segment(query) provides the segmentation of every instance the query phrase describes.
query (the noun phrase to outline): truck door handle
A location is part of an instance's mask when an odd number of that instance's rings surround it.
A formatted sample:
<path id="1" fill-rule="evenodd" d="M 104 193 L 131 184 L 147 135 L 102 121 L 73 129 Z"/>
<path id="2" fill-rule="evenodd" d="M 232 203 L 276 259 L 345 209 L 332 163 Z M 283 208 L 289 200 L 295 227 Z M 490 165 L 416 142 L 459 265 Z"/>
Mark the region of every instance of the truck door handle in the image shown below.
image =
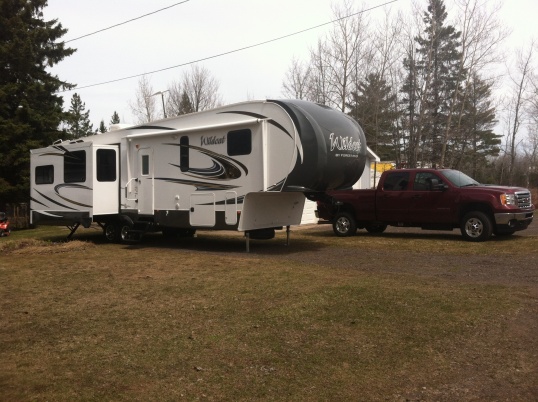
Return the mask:
<path id="1" fill-rule="evenodd" d="M 422 195 L 418 194 L 412 196 L 413 199 L 417 199 L 422 198 Z"/>

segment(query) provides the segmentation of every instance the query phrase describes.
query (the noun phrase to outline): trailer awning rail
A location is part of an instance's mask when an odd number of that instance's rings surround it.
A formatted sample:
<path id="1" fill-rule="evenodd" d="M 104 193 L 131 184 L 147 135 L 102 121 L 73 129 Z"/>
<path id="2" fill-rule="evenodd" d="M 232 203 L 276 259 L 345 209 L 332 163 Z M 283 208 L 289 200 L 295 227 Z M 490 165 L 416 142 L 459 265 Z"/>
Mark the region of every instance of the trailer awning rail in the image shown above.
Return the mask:
<path id="1" fill-rule="evenodd" d="M 195 132 L 202 131 L 215 130 L 213 129 L 236 127 L 248 125 L 261 123 L 264 119 L 254 118 L 252 119 L 216 124 L 185 128 L 173 130 L 162 130 L 147 133 L 133 134 L 126 136 L 127 139 L 140 138 L 149 136 L 153 136 L 170 135 Z"/>

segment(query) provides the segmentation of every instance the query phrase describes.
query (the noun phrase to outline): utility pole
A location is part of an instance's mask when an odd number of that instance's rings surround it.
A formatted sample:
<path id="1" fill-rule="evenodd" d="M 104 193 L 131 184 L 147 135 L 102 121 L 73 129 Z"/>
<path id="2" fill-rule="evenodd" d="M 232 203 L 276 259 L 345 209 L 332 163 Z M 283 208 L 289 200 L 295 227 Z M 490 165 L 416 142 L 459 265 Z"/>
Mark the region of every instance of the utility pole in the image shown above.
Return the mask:
<path id="1" fill-rule="evenodd" d="M 152 96 L 161 95 L 162 102 L 162 106 L 164 118 L 167 118 L 164 99 L 164 94 L 165 92 L 169 92 L 169 90 L 164 90 L 166 91 L 159 91 L 151 95 Z"/>

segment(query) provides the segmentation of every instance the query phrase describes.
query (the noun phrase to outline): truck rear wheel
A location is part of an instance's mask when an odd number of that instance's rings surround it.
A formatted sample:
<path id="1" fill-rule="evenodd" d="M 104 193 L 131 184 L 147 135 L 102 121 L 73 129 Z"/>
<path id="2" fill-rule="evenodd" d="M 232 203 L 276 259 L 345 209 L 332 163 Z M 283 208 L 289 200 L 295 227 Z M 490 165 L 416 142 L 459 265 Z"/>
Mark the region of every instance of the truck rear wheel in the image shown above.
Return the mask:
<path id="1" fill-rule="evenodd" d="M 491 237 L 492 233 L 492 224 L 491 220 L 485 213 L 478 211 L 474 211 L 466 214 L 463 218 L 461 222 L 461 232 L 463 237 L 467 240 L 475 242 L 479 242 L 487 240 Z"/>
<path id="2" fill-rule="evenodd" d="M 353 217 L 350 213 L 345 212 L 341 212 L 336 215 L 333 221 L 333 230 L 336 235 L 340 237 L 352 236 L 356 233 L 357 227 L 355 221 Z"/>
<path id="3" fill-rule="evenodd" d="M 365 229 L 370 233 L 374 234 L 378 234 L 382 233 L 386 230 L 387 226 L 387 225 L 381 222 L 371 222 L 365 225 Z"/>

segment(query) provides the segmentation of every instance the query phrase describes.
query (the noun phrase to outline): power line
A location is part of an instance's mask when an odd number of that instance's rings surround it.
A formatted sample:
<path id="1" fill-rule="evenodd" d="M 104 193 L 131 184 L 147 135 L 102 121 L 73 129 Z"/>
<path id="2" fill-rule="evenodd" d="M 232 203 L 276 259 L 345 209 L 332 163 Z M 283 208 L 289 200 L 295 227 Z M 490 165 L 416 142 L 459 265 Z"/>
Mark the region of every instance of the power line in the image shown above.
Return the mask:
<path id="1" fill-rule="evenodd" d="M 300 34 L 352 17 L 387 5 L 399 1 L 397 0 L 392 0 L 381 4 L 340 18 L 302 30 L 265 41 L 214 55 L 176 65 L 155 70 L 148 72 L 124 77 L 98 83 L 77 87 L 67 90 L 59 91 L 62 92 L 68 92 L 98 86 L 109 84 L 143 76 L 157 73 L 189 65 L 235 53 L 260 46 L 277 41 Z"/>
<path id="2" fill-rule="evenodd" d="M 65 43 L 67 43 L 75 41 L 104 31 L 123 25 L 143 18 L 157 13 L 171 8 L 178 5 L 179 5 L 187 2 L 191 0 L 185 0 L 181 2 L 179 2 L 174 4 L 158 10 L 151 12 L 135 18 L 116 24 L 106 28 L 101 29 L 91 33 L 86 34 L 64 42 Z"/>

